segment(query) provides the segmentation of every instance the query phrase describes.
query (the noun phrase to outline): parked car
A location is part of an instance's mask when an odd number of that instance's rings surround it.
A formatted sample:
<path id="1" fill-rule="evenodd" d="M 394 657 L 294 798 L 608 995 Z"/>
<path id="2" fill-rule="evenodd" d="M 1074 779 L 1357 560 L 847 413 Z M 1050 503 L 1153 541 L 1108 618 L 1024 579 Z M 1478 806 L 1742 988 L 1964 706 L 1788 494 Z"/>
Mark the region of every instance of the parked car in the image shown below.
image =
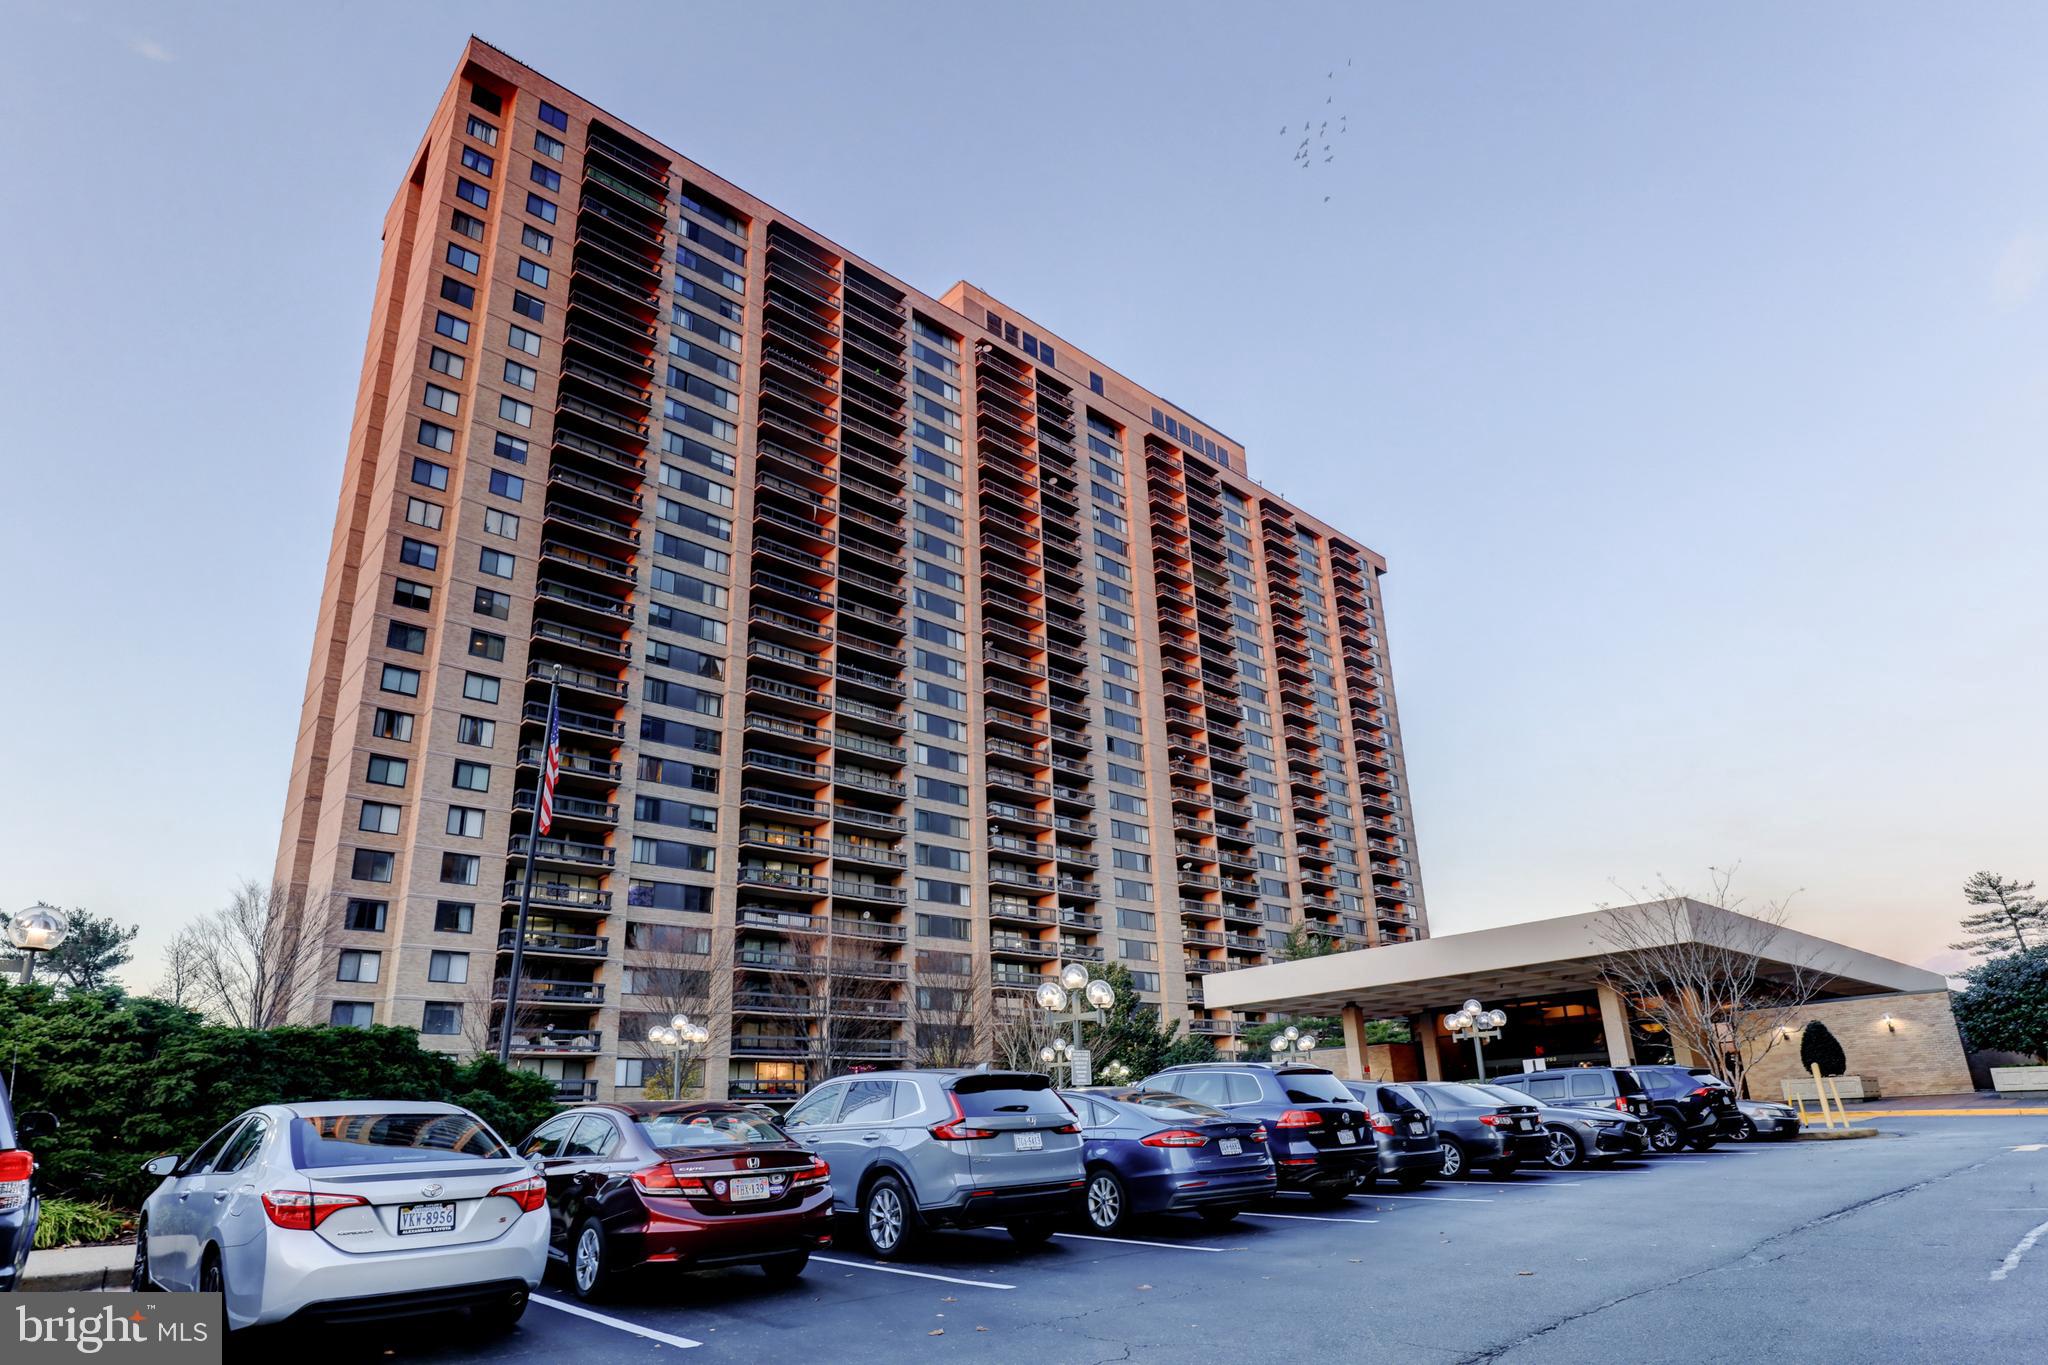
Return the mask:
<path id="1" fill-rule="evenodd" d="M 1441 1142 L 1433 1116 L 1415 1092 L 1403 1084 L 1388 1082 L 1345 1082 L 1346 1087 L 1365 1107 L 1376 1135 L 1377 1169 L 1362 1182 L 1368 1189 L 1377 1177 L 1388 1178 L 1404 1189 L 1415 1189 L 1441 1171 Z"/>
<path id="2" fill-rule="evenodd" d="M 132 1278 L 133 1288 L 221 1293 L 230 1330 L 289 1319 L 347 1322 L 403 1317 L 463 1307 L 487 1330 L 507 1330 L 521 1316 L 545 1269 L 548 1237 L 545 1181 L 477 1116 L 454 1105 L 403 1099 L 261 1106 L 230 1121 L 189 1156 L 159 1156 L 142 1168 L 163 1181 L 141 1207 Z"/>
<path id="3" fill-rule="evenodd" d="M 1738 1114 L 1723 1128 L 1723 1135 L 1732 1141 L 1741 1142 L 1795 1139 L 1801 1127 L 1796 1108 L 1786 1104 L 1737 1098 Z"/>
<path id="4" fill-rule="evenodd" d="M 1643 1084 L 1653 1109 L 1652 1144 L 1662 1151 L 1674 1150 L 1682 1142 L 1701 1152 L 1712 1147 L 1740 1114 L 1733 1089 L 1708 1069 L 1673 1065 L 1641 1065 L 1631 1068 Z M 1664 1125 L 1660 1143 L 1659 1120 Z"/>
<path id="5" fill-rule="evenodd" d="M 1608 1110 L 1644 1121 L 1653 1152 L 1659 1149 L 1655 1146 L 1656 1130 L 1652 1105 L 1643 1084 L 1630 1068 L 1602 1067 L 1576 1067 L 1500 1076 L 1491 1083 L 1529 1094 L 1541 1103 L 1563 1103 L 1578 1108 Z"/>
<path id="6" fill-rule="evenodd" d="M 1170 1212 L 1195 1212 L 1212 1225 L 1229 1224 L 1248 1204 L 1274 1194 L 1277 1180 L 1264 1124 L 1170 1092 L 1123 1088 L 1061 1092 L 1083 1124 L 1085 1179 L 1083 1208 L 1089 1225 L 1102 1233 L 1118 1233 L 1136 1216 Z"/>
<path id="7" fill-rule="evenodd" d="M 39 1219 L 40 1207 L 36 1184 L 36 1163 L 29 1144 L 56 1131 L 56 1121 L 51 1114 L 35 1110 L 15 1116 L 4 1077 L 0 1077 L 0 1292 L 14 1291 L 31 1249 Z"/>
<path id="8" fill-rule="evenodd" d="M 1237 1117 L 1262 1122 L 1270 1136 L 1279 1189 L 1304 1191 L 1320 1204 L 1336 1204 L 1376 1173 L 1378 1161 L 1373 1131 L 1365 1108 L 1330 1070 L 1312 1065 L 1262 1062 L 1210 1062 L 1170 1067 L 1140 1082 L 1142 1090 L 1165 1090 L 1211 1105 Z"/>
<path id="9" fill-rule="evenodd" d="M 1538 1106 L 1524 1094 L 1508 1101 L 1475 1085 L 1458 1082 L 1416 1082 L 1411 1087 L 1434 1118 L 1439 1138 L 1439 1173 L 1447 1179 L 1469 1176 L 1478 1168 L 1500 1175 L 1509 1174 L 1525 1160 L 1542 1160 L 1548 1149 L 1548 1136 L 1540 1121 Z"/>
<path id="10" fill-rule="evenodd" d="M 905 1070 L 835 1078 L 820 1084 L 789 1110 L 783 1127 L 831 1165 L 834 1209 L 856 1217 L 870 1250 L 883 1259 L 902 1256 L 922 1231 L 930 1228 L 1004 1226 L 1019 1243 L 1040 1244 L 1051 1236 L 1061 1218 L 1079 1210 L 1084 1183 L 1080 1120 L 1041 1074 L 1009 1071 Z"/>
<path id="11" fill-rule="evenodd" d="M 1528 1103 L 1532 1098 L 1539 1108 L 1539 1118 L 1546 1132 L 1547 1144 L 1542 1160 L 1552 1169 L 1570 1169 L 1589 1164 L 1603 1164 L 1623 1156 L 1646 1154 L 1649 1150 L 1647 1125 L 1638 1117 L 1609 1108 L 1586 1108 L 1554 1103 L 1506 1086 L 1491 1084 L 1475 1086 L 1504 1100 Z"/>
<path id="12" fill-rule="evenodd" d="M 567 1267 L 573 1289 L 581 1299 L 600 1299 L 628 1273 L 653 1265 L 687 1270 L 738 1264 L 756 1264 L 773 1279 L 787 1282 L 801 1275 L 813 1250 L 829 1245 L 832 1216 L 828 1165 L 772 1122 L 746 1107 L 722 1102 L 581 1104 L 546 1120 L 521 1145 L 521 1154 L 538 1161 L 547 1186 L 551 1259 Z"/>

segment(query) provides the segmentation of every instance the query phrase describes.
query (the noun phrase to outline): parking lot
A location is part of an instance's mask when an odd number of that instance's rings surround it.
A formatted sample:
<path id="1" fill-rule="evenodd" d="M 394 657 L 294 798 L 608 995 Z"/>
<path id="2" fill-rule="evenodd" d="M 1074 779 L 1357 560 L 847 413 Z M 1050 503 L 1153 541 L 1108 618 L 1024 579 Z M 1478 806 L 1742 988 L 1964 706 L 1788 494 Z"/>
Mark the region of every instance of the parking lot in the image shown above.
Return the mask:
<path id="1" fill-rule="evenodd" d="M 1307 1359 L 1445 1362 L 1832 1360 L 1939 1361 L 2038 1358 L 2048 1252 L 2013 1254 L 2048 1217 L 2048 1119 L 1885 1119 L 1886 1137 L 1854 1142 L 1726 1146 L 1588 1171 L 1540 1172 L 1360 1197 L 1328 1211 L 1283 1198 L 1218 1231 L 1184 1219 L 1159 1220 L 1112 1241 L 1069 1230 L 1041 1249 L 1020 1249 L 1001 1231 L 935 1234 L 912 1258 L 883 1267 L 848 1244 L 814 1258 L 799 1286 L 777 1291 L 753 1270 L 700 1273 L 633 1284 L 598 1309 L 586 1308 L 552 1282 L 508 1339 L 476 1340 L 458 1320 L 385 1329 L 351 1341 L 364 1357 L 440 1362 L 498 1359 L 642 1360 L 687 1349 L 698 1359 L 873 1361 L 973 1358 L 1057 1362 Z M 249 1357 L 293 1345 L 267 1332 L 236 1352 Z"/>

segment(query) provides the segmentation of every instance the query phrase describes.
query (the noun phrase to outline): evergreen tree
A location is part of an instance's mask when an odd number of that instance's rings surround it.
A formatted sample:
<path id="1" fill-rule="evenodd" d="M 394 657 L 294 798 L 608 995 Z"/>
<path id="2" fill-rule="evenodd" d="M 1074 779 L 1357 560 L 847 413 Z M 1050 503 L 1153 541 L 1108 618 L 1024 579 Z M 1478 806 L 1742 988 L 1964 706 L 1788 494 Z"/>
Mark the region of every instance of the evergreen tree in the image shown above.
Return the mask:
<path id="1" fill-rule="evenodd" d="M 113 974 L 132 960 L 130 945 L 139 933 L 139 925 L 121 926 L 111 917 L 80 909 L 65 912 L 70 926 L 67 937 L 57 948 L 47 953 L 43 968 L 73 990 L 119 989 Z"/>
<path id="2" fill-rule="evenodd" d="M 1960 920 L 1967 939 L 1949 946 L 1985 957 L 2048 946 L 2048 902 L 2033 896 L 2035 882 L 2020 883 L 1988 871 L 1978 871 L 1967 880 L 1963 888 L 1966 901 L 1980 910 Z"/>
<path id="3" fill-rule="evenodd" d="M 1815 1020 L 1807 1024 L 1802 1035 L 1800 1055 L 1802 1069 L 1808 1072 L 1817 1064 L 1823 1077 L 1839 1077 L 1848 1069 L 1846 1056 L 1839 1042 L 1822 1022 Z"/>
<path id="4" fill-rule="evenodd" d="M 1971 1049 L 2015 1052 L 2037 1058 L 2048 1058 L 2048 947 L 1994 958 L 1963 972 L 1967 987 L 1952 998 L 1955 1017 Z"/>
<path id="5" fill-rule="evenodd" d="M 1108 963 L 1095 973 L 1114 987 L 1115 1000 L 1100 1024 L 1088 1023 L 1083 1025 L 1083 1042 L 1091 1051 L 1093 1069 L 1099 1077 L 1102 1067 L 1111 1060 L 1120 1060 L 1130 1069 L 1133 1082 L 1170 1065 L 1214 1060 L 1214 1048 L 1208 1039 L 1183 1034 L 1179 1024 L 1163 1024 L 1157 1008 L 1138 999 L 1130 970 L 1120 963 Z"/>

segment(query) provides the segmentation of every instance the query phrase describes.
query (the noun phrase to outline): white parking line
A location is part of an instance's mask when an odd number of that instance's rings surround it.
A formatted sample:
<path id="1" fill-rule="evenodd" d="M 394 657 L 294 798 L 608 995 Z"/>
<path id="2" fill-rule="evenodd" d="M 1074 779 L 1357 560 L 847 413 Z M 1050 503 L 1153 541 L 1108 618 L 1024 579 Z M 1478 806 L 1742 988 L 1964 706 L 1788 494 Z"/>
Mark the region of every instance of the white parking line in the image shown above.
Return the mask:
<path id="1" fill-rule="evenodd" d="M 593 1311 L 580 1305 L 536 1295 L 529 1298 L 529 1303 L 554 1309 L 570 1315 L 603 1324 L 625 1332 L 672 1346 L 687 1349 L 702 1346 L 702 1342 L 652 1329 L 629 1321 Z"/>
<path id="2" fill-rule="evenodd" d="M 1370 1202 L 1385 1199 L 1396 1199 L 1417 1200 L 1425 1202 L 1469 1202 L 1478 1203 L 1495 1202 L 1492 1197 L 1465 1197 L 1442 1195 L 1398 1194 L 1387 1194 L 1372 1193 L 1358 1196 Z"/>
<path id="3" fill-rule="evenodd" d="M 1010 1284 L 964 1278 L 874 1263 L 814 1255 L 812 1261 L 963 1285 L 994 1290 L 1014 1290 L 1017 1286 Z"/>
<path id="4" fill-rule="evenodd" d="M 2012 1151 L 2019 1152 L 2032 1152 L 2041 1151 L 2048 1148 L 2048 1144 L 2038 1143 L 2015 1146 L 2011 1148 Z"/>
<path id="5" fill-rule="evenodd" d="M 1329 1216 L 1258 1212 L 1246 1211 L 1241 1216 L 1247 1217 L 1329 1222 L 1337 1223 L 1377 1224 L 1380 1220 L 1368 1218 L 1349 1218 Z"/>
<path id="6" fill-rule="evenodd" d="M 2044 1223 L 2030 1230 L 2014 1247 L 2006 1256 L 1999 1267 L 1990 1274 L 1990 1282 L 1998 1282 L 2004 1280 L 2010 1272 L 2018 1266 L 2023 1258 L 2043 1235 L 2048 1232 L 2048 1223 Z"/>
<path id="7" fill-rule="evenodd" d="M 1578 1180 L 1558 1180 L 1543 1179 L 1506 1182 L 1460 1181 L 1460 1185 L 1466 1187 L 1516 1188 L 1541 1188 L 1577 1185 L 1586 1183 Z"/>
<path id="8" fill-rule="evenodd" d="M 1127 1238 L 1068 1233 L 1064 1232 L 1053 1234 L 1057 1237 L 1179 1250 L 1210 1253 L 1223 1252 L 1225 1248 L 1185 1244 L 1168 1243 Z"/>

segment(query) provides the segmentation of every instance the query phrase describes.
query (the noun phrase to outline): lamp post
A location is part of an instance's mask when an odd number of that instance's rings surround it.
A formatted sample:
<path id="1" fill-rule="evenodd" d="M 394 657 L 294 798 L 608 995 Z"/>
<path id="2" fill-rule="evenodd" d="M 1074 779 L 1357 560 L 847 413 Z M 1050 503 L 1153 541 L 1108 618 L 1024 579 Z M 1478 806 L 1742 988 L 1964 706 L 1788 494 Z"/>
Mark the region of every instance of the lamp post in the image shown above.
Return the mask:
<path id="1" fill-rule="evenodd" d="M 1101 1076 L 1105 1082 L 1116 1085 L 1122 1085 L 1129 1081 L 1131 1074 L 1130 1068 L 1119 1059 L 1112 1059 L 1101 1068 Z"/>
<path id="2" fill-rule="evenodd" d="M 1290 1025 L 1270 1040 L 1269 1047 L 1273 1062 L 1278 1063 L 1284 1060 L 1290 1052 L 1297 1052 L 1310 1059 L 1319 1042 L 1315 1034 L 1302 1032 L 1297 1026 Z"/>
<path id="3" fill-rule="evenodd" d="M 1091 1016 L 1100 1022 L 1103 1012 L 1115 1003 L 1115 989 L 1107 980 L 1090 977 L 1087 967 L 1074 962 L 1063 967 L 1057 978 L 1048 978 L 1038 987 L 1034 998 L 1038 1006 L 1054 1017 L 1063 1014 L 1071 1025 L 1071 1040 L 1055 1039 L 1056 1056 L 1048 1059 L 1045 1048 L 1040 1050 L 1041 1061 L 1065 1060 L 1070 1068 L 1070 1084 L 1077 1083 L 1072 1076 L 1072 1054 L 1083 1052 L 1081 1044 L 1081 1026 L 1083 1018 Z"/>
<path id="4" fill-rule="evenodd" d="M 1069 1081 L 1071 1085 L 1072 1047 L 1066 1038 L 1056 1036 L 1051 1043 L 1041 1048 L 1039 1054 L 1040 1061 L 1047 1066 L 1049 1075 L 1056 1079 L 1058 1066 L 1064 1065 L 1069 1068 Z"/>
<path id="5" fill-rule="evenodd" d="M 672 1099 L 680 1100 L 682 1091 L 683 1063 L 683 1048 L 700 1046 L 708 1042 L 710 1036 L 707 1028 L 690 1020 L 686 1014 L 677 1013 L 667 1025 L 659 1025 L 649 1031 L 648 1041 L 671 1049 Z"/>
<path id="6" fill-rule="evenodd" d="M 1487 1010 L 1477 999 L 1467 999 L 1459 1011 L 1442 1016 L 1442 1024 L 1454 1038 L 1469 1037 L 1473 1046 L 1478 1080 L 1485 1081 L 1482 1040 L 1498 1039 L 1506 1022 L 1506 1014 L 1500 1010 Z"/>
<path id="7" fill-rule="evenodd" d="M 53 950 L 60 946 L 69 935 L 70 926 L 66 917 L 56 909 L 40 902 L 12 917 L 7 929 L 7 938 L 23 957 L 19 983 L 26 985 L 31 982 L 36 954 Z"/>

